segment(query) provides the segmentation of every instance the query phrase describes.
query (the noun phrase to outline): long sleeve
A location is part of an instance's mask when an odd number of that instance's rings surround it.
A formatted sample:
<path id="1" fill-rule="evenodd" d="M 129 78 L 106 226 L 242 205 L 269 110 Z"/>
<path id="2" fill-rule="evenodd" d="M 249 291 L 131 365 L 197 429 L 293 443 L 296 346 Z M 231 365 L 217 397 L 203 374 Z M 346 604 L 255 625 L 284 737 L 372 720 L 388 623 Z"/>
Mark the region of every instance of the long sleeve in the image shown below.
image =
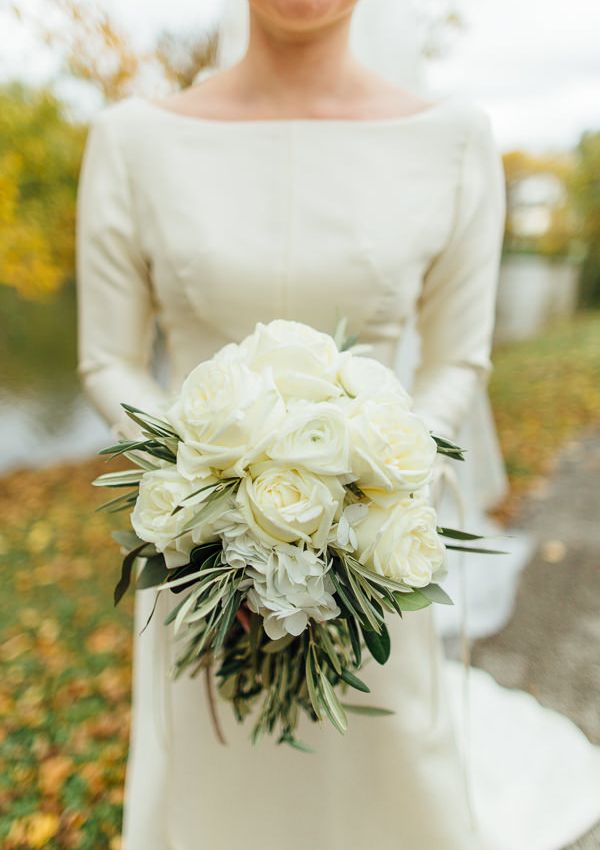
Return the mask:
<path id="1" fill-rule="evenodd" d="M 147 266 L 140 248 L 132 199 L 129 172 L 119 146 L 114 119 L 114 107 L 109 107 L 95 120 L 89 133 L 80 178 L 77 211 L 77 261 L 79 372 L 86 393 L 116 435 L 135 436 L 140 432 L 120 406 L 123 401 L 149 411 L 160 411 L 166 395 L 150 374 L 149 368 L 155 326 L 153 301 Z"/>
<path id="2" fill-rule="evenodd" d="M 484 385 L 491 370 L 490 354 L 494 323 L 496 292 L 505 213 L 504 177 L 501 158 L 496 148 L 487 114 L 477 109 L 464 147 L 452 230 L 444 248 L 433 260 L 426 273 L 418 306 L 417 325 L 421 341 L 421 361 L 416 373 L 413 393 L 415 409 L 434 432 L 450 438 L 455 437 L 466 413 L 478 382 Z"/>

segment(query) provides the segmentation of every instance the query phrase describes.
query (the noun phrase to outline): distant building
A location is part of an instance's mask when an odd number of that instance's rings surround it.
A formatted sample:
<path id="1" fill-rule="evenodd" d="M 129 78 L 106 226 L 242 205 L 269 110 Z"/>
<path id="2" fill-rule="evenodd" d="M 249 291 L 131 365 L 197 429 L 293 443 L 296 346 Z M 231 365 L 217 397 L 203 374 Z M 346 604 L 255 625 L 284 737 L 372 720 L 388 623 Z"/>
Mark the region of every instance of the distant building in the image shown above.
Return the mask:
<path id="1" fill-rule="evenodd" d="M 554 224 L 556 210 L 563 207 L 567 200 L 567 193 L 564 184 L 558 176 L 550 173 L 542 173 L 528 176 L 514 183 L 511 187 L 508 200 L 508 214 L 510 221 L 510 229 L 513 237 L 525 240 L 541 238 L 550 231 Z"/>

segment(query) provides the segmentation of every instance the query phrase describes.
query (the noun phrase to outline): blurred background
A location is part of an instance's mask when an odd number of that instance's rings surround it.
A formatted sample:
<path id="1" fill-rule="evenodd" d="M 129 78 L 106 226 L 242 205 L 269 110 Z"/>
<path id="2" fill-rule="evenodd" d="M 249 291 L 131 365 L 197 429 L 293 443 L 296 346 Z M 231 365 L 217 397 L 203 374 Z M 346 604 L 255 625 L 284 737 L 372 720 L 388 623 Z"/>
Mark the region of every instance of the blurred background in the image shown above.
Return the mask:
<path id="1" fill-rule="evenodd" d="M 5 848 L 118 848 L 129 712 L 131 601 L 115 612 L 111 603 L 118 559 L 108 531 L 125 520 L 93 512 L 101 499 L 88 483 L 101 469 L 94 452 L 111 438 L 82 396 L 76 373 L 74 226 L 78 174 L 89 119 L 101 106 L 132 94 L 153 97 L 190 84 L 216 61 L 219 0 L 131 0 L 126 4 L 97 0 L 27 0 L 0 4 L 0 554 L 3 584 L 0 600 L 0 715 L 9 719 L 0 732 L 0 841 Z M 600 6 L 587 0 L 423 0 L 418 3 L 418 74 L 435 97 L 455 93 L 472 98 L 489 112 L 504 162 L 508 211 L 498 297 L 496 340 L 490 398 L 510 486 L 494 509 L 495 519 L 535 535 L 535 545 L 521 575 L 511 620 L 500 633 L 476 642 L 473 659 L 506 685 L 522 687 L 574 719 L 592 740 L 600 742 L 597 700 L 600 695 L 598 542 L 600 437 Z M 598 834 L 580 847 L 600 847 Z"/>

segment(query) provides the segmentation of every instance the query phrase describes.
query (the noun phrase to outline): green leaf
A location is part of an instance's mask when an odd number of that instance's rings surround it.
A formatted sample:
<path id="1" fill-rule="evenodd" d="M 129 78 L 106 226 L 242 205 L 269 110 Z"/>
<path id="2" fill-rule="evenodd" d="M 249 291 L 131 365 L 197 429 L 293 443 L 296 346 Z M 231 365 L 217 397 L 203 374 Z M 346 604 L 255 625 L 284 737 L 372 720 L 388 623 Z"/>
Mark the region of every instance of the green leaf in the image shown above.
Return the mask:
<path id="1" fill-rule="evenodd" d="M 103 449 L 98 452 L 99 455 L 111 455 L 116 456 L 135 449 L 142 448 L 146 445 L 147 441 L 145 440 L 141 441 L 123 441 Z"/>
<path id="2" fill-rule="evenodd" d="M 381 592 L 385 594 L 385 599 L 388 604 L 388 609 L 393 613 L 397 613 L 402 619 L 403 615 L 402 610 L 398 604 L 396 600 L 396 595 L 401 595 L 387 589 L 385 589 Z"/>
<path id="3" fill-rule="evenodd" d="M 129 550 L 130 550 L 143 544 L 150 546 L 152 544 L 146 544 L 133 531 L 121 530 L 111 531 L 111 537 L 121 546 Z"/>
<path id="4" fill-rule="evenodd" d="M 347 337 L 343 343 L 339 351 L 346 351 L 350 349 L 356 345 L 359 339 L 358 335 L 352 335 Z"/>
<path id="5" fill-rule="evenodd" d="M 136 582 L 136 589 L 147 589 L 161 584 L 168 576 L 169 572 L 165 564 L 163 554 L 149 557 Z"/>
<path id="6" fill-rule="evenodd" d="M 186 601 L 188 597 L 185 597 L 178 602 L 171 610 L 165 619 L 163 625 L 168 625 L 175 620 L 177 614 Z"/>
<path id="7" fill-rule="evenodd" d="M 320 690 L 323 700 L 323 706 L 331 722 L 338 730 L 343 735 L 347 730 L 347 718 L 344 710 L 331 683 L 324 672 L 320 671 L 319 681 L 320 683 Z"/>
<path id="8" fill-rule="evenodd" d="M 338 318 L 334 332 L 332 335 L 338 349 L 341 350 L 343 345 L 346 338 L 348 320 L 346 316 Z"/>
<path id="9" fill-rule="evenodd" d="M 186 496 L 182 501 L 187 502 L 193 499 L 197 496 L 209 490 L 215 491 L 216 490 L 222 490 L 226 485 L 222 482 L 213 483 L 204 485 Z"/>
<path id="10" fill-rule="evenodd" d="M 153 432 L 158 435 L 162 436 L 178 438 L 176 433 L 167 422 L 126 403 L 122 402 L 121 406 L 132 420 L 142 427 Z"/>
<path id="11" fill-rule="evenodd" d="M 271 654 L 277 653 L 285 649 L 292 644 L 296 637 L 296 636 L 289 634 L 278 639 L 269 641 L 262 646 L 261 649 L 264 653 Z"/>
<path id="12" fill-rule="evenodd" d="M 485 554 L 496 555 L 504 555 L 509 554 L 505 551 L 499 550 L 495 550 L 483 548 L 458 546 L 456 545 L 445 544 L 445 548 L 449 550 L 459 551 L 471 553 Z"/>
<path id="13" fill-rule="evenodd" d="M 155 458 L 166 461 L 172 464 L 176 464 L 176 454 L 159 441 L 150 441 L 143 451 Z M 127 452 L 126 456 L 134 459 L 134 462 L 141 464 L 139 458 L 134 458 L 132 453 Z M 157 468 L 156 465 L 150 465 L 154 468 Z"/>
<path id="14" fill-rule="evenodd" d="M 361 664 L 362 656 L 361 640 L 358 622 L 351 614 L 346 620 L 354 657 L 355 666 L 359 668 Z"/>
<path id="15" fill-rule="evenodd" d="M 364 628 L 362 630 L 365 643 L 374 659 L 380 664 L 385 664 L 389 658 L 391 649 L 389 634 L 386 626 L 382 623 L 381 628 L 381 633 L 370 631 Z"/>
<path id="16" fill-rule="evenodd" d="M 187 622 L 195 622 L 204 619 L 213 611 L 217 617 L 216 608 L 228 591 L 228 583 L 217 585 L 187 618 Z"/>
<path id="17" fill-rule="evenodd" d="M 306 654 L 305 671 L 306 682 L 310 701 L 315 714 L 318 719 L 322 721 L 323 717 L 321 703 L 314 676 L 314 675 L 310 649 Z"/>
<path id="18" fill-rule="evenodd" d="M 189 576 L 191 581 L 181 583 L 170 587 L 171 591 L 176 594 L 183 592 L 194 584 L 199 578 L 198 574 L 200 570 L 199 565 L 192 563 L 169 570 L 168 579 L 170 583 Z"/>
<path id="19" fill-rule="evenodd" d="M 457 460 L 464 461 L 464 454 L 466 450 L 447 439 L 438 436 L 432 433 L 431 435 L 435 442 L 436 442 L 438 453 L 447 455 Z"/>
<path id="20" fill-rule="evenodd" d="M 453 605 L 454 603 L 450 596 L 438 585 L 434 583 L 420 589 L 420 593 L 433 603 L 449 605 Z"/>
<path id="21" fill-rule="evenodd" d="M 197 527 L 201 527 L 204 523 L 208 523 L 214 518 L 219 516 L 224 510 L 224 502 L 227 503 L 230 491 L 233 489 L 233 485 L 225 486 L 217 492 L 210 494 L 205 500 L 200 503 L 201 507 L 199 509 L 183 527 L 178 537 Z"/>
<path id="22" fill-rule="evenodd" d="M 329 574 L 331 577 L 339 598 L 338 600 L 340 607 L 346 610 L 350 616 L 354 617 L 358 622 L 362 623 L 363 619 L 358 609 L 354 605 L 349 595 L 351 591 L 347 590 L 333 570 Z"/>
<path id="23" fill-rule="evenodd" d="M 358 607 L 362 615 L 361 620 L 366 620 L 372 629 L 379 631 L 382 618 L 374 608 L 365 594 L 357 579 L 353 574 L 351 570 L 347 569 L 346 573 Z"/>
<path id="24" fill-rule="evenodd" d="M 92 486 L 115 487 L 129 487 L 138 485 L 142 478 L 144 473 L 138 469 L 126 470 L 106 473 L 99 476 L 91 482 Z"/>
<path id="25" fill-rule="evenodd" d="M 401 593 L 397 592 L 393 594 L 398 607 L 403 611 L 416 611 L 430 606 L 433 602 L 420 590 L 414 590 L 408 593 Z"/>
<path id="26" fill-rule="evenodd" d="M 459 540 L 474 540 L 485 539 L 482 535 L 473 534 L 459 530 L 443 527 L 438 527 L 437 532 L 439 535 Z"/>
<path id="27" fill-rule="evenodd" d="M 103 503 L 96 508 L 96 512 L 103 511 L 108 511 L 110 514 L 134 506 L 137 499 L 137 490 L 134 492 L 128 492 Z"/>
<path id="28" fill-rule="evenodd" d="M 147 543 L 145 542 L 128 552 L 122 563 L 120 578 L 114 590 L 114 605 L 116 606 L 122 598 L 130 585 L 132 569 L 136 558 L 139 556 Z"/>
<path id="29" fill-rule="evenodd" d="M 184 599 L 181 604 L 178 606 L 174 621 L 174 626 L 173 628 L 174 634 L 177 634 L 189 611 L 192 610 L 198 599 L 201 593 L 200 589 L 194 588 L 190 592 Z"/>
<path id="30" fill-rule="evenodd" d="M 190 555 L 190 561 L 197 565 L 206 563 L 209 557 L 222 550 L 222 546 L 220 542 L 210 542 L 208 543 L 198 545 L 193 548 Z"/>
<path id="31" fill-rule="evenodd" d="M 192 586 L 197 587 L 200 593 L 202 590 L 200 583 L 204 577 L 198 568 L 195 573 L 191 573 L 186 572 L 183 576 L 173 577 L 173 570 L 169 570 L 167 578 L 161 585 L 163 589 L 169 589 L 178 594 L 178 588 L 183 587 L 184 590 L 188 589 Z"/>
<path id="32" fill-rule="evenodd" d="M 127 451 L 123 455 L 138 467 L 145 471 L 153 471 L 159 468 L 158 466 L 147 458 L 140 455 L 133 451 Z"/>
<path id="33" fill-rule="evenodd" d="M 139 633 L 140 636 L 146 629 L 150 623 L 154 615 L 158 602 L 158 594 L 156 594 L 153 603 L 151 611 L 144 625 Z"/>
<path id="34" fill-rule="evenodd" d="M 406 585 L 384 576 L 379 575 L 361 564 L 355 559 L 349 557 L 346 561 L 347 568 L 358 573 L 368 581 L 374 584 L 390 590 L 397 590 L 401 592 L 405 589 Z"/>
<path id="35" fill-rule="evenodd" d="M 293 748 L 302 752 L 311 754 L 316 751 L 297 739 L 289 732 L 284 732 L 279 739 L 278 743 L 283 743 L 287 744 Z"/>
<path id="36" fill-rule="evenodd" d="M 341 678 L 348 684 L 352 687 L 358 690 L 366 693 L 370 693 L 370 688 L 363 681 L 350 671 L 346 669 L 343 669 L 341 674 Z"/>
<path id="37" fill-rule="evenodd" d="M 329 633 L 326 626 L 322 625 L 317 632 L 317 641 L 320 641 L 322 645 L 321 649 L 325 651 L 326 656 L 336 673 L 341 677 L 342 671 L 342 667 Z"/>
<path id="38" fill-rule="evenodd" d="M 389 716 L 395 714 L 396 712 L 387 709 L 371 706 L 353 704 L 343 703 L 342 705 L 347 712 L 360 715 L 373 716 Z"/>
<path id="39" fill-rule="evenodd" d="M 216 651 L 222 647 L 238 611 L 243 594 L 239 591 L 235 589 L 231 594 L 226 604 L 224 604 L 223 612 L 214 642 L 214 650 Z"/>

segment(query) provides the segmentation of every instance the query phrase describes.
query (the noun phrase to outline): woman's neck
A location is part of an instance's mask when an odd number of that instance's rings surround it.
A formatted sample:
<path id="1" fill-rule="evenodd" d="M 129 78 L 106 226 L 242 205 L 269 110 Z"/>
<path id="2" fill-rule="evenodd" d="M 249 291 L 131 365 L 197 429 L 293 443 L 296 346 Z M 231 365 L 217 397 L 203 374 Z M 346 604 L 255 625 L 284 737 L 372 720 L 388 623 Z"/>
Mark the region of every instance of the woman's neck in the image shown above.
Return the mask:
<path id="1" fill-rule="evenodd" d="M 357 97 L 366 84 L 365 71 L 356 60 L 349 49 L 349 36 L 351 16 L 347 15 L 317 32 L 304 33 L 300 32 L 287 33 L 271 30 L 251 12 L 249 45 L 246 54 L 235 67 L 235 79 L 241 100 L 263 109 L 284 109 L 291 112 L 326 109 L 333 103 L 347 101 L 350 96 Z"/>

